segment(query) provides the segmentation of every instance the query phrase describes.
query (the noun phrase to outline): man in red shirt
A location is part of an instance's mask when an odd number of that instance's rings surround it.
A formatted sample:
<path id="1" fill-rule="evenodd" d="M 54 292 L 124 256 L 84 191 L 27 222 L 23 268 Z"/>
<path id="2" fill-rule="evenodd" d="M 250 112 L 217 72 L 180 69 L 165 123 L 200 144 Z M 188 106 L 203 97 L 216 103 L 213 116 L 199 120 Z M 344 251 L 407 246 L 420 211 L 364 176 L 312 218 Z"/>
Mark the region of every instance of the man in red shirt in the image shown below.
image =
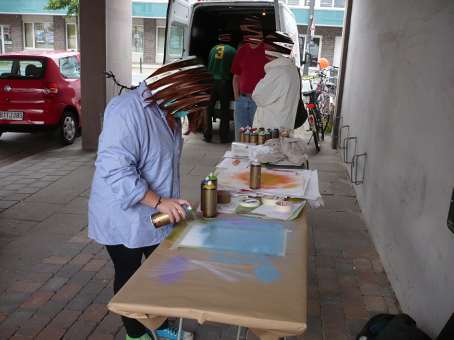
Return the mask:
<path id="1" fill-rule="evenodd" d="M 238 50 L 233 61 L 231 70 L 233 74 L 233 86 L 235 101 L 234 119 L 235 127 L 235 139 L 239 141 L 239 130 L 241 127 L 252 126 L 256 109 L 256 105 L 251 97 L 257 83 L 265 76 L 264 67 L 268 61 L 265 55 L 265 50 L 263 40 L 262 26 L 257 18 L 247 18 L 241 26 L 243 33 L 243 41 L 245 42 Z"/>

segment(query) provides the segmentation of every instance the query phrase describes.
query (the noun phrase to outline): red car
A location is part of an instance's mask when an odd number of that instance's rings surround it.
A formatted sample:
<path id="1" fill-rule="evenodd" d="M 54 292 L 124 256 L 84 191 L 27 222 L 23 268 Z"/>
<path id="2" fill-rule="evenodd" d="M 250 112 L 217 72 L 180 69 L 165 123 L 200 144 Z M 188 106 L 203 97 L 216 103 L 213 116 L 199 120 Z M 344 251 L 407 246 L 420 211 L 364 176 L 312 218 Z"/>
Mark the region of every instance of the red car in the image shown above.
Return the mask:
<path id="1" fill-rule="evenodd" d="M 0 55 L 0 135 L 4 132 L 31 132 L 46 129 L 58 129 L 58 134 L 63 144 L 73 144 L 80 128 L 81 117 L 80 94 L 80 58 L 78 52 L 40 52 L 42 53 L 24 51 Z"/>

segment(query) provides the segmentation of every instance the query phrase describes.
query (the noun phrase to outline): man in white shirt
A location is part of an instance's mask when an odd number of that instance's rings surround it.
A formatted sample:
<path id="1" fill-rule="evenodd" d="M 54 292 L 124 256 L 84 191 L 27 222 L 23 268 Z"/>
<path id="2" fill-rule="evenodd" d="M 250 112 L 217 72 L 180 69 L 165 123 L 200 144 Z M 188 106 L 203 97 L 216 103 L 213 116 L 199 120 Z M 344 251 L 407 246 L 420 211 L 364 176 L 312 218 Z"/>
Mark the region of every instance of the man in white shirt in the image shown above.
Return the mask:
<path id="1" fill-rule="evenodd" d="M 290 57 L 293 44 L 292 40 L 285 33 L 279 32 L 275 32 L 266 36 L 264 41 L 265 45 L 265 53 L 269 61 L 265 66 L 265 76 L 257 85 L 251 97 L 257 105 L 257 109 L 254 118 L 253 126 L 258 128 L 262 127 L 267 128 L 284 128 L 293 129 L 301 90 L 300 78 L 298 73 L 298 69 Z"/>

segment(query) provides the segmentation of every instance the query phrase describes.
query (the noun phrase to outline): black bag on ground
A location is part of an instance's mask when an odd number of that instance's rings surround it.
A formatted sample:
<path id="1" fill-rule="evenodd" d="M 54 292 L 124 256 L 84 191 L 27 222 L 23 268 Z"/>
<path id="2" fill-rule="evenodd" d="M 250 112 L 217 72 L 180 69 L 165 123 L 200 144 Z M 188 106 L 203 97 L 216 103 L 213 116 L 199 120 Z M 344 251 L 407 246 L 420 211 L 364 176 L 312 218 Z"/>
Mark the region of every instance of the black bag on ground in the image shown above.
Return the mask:
<path id="1" fill-rule="evenodd" d="M 300 80 L 299 84 L 300 84 L 299 98 L 297 110 L 295 120 L 294 129 L 296 129 L 303 125 L 307 119 L 308 115 L 302 98 L 302 83 L 301 79 L 300 70 L 297 66 L 298 74 Z"/>
<path id="2" fill-rule="evenodd" d="M 358 340 L 431 340 L 431 338 L 417 327 L 415 321 L 409 316 L 405 314 L 394 315 L 388 314 L 378 314 L 369 320 L 356 338 Z"/>

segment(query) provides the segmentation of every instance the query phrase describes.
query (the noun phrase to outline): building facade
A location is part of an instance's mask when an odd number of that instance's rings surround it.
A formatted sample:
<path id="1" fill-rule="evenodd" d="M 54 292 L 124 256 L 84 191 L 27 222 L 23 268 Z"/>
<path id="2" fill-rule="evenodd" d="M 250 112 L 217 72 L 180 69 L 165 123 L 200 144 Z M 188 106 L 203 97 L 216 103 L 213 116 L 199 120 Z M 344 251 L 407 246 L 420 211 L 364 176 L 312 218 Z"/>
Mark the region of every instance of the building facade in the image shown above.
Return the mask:
<path id="1" fill-rule="evenodd" d="M 0 0 L 0 53 L 28 50 L 78 50 L 78 30 L 76 17 L 68 17 L 65 10 L 46 10 L 47 0 L 22 0 L 18 1 Z M 164 51 L 165 31 L 165 21 L 167 10 L 167 2 L 160 0 L 134 0 L 132 4 L 132 15 L 133 19 L 131 40 L 132 46 L 132 63 L 155 64 L 162 63 Z M 334 65 L 339 66 L 342 44 L 342 32 L 345 0 L 315 0 L 315 29 L 313 42 L 310 48 L 311 54 L 316 58 L 325 57 Z M 309 0 L 285 0 L 288 5 L 295 15 L 300 34 L 301 56 L 304 56 L 305 48 L 304 44 L 309 14 Z"/>

